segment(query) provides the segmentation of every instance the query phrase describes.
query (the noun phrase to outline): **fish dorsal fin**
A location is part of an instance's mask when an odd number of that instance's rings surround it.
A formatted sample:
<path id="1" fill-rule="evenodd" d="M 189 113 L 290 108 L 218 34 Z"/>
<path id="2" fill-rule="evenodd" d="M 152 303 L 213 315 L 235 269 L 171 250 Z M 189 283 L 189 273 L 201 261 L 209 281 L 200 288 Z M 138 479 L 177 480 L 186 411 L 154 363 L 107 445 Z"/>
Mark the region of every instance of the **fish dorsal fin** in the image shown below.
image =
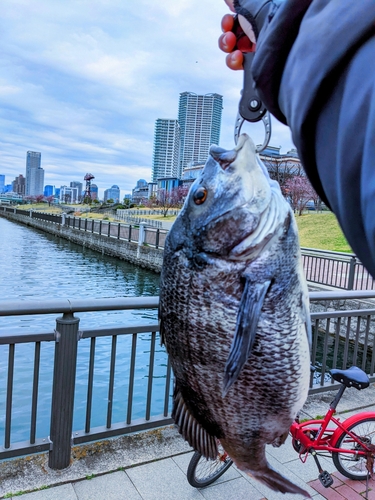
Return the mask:
<path id="1" fill-rule="evenodd" d="M 216 459 L 218 454 L 216 438 L 210 435 L 194 417 L 193 417 L 184 401 L 180 391 L 176 388 L 174 396 L 174 404 L 172 413 L 172 417 L 174 420 L 179 432 L 189 444 L 193 448 L 200 453 L 207 459 Z"/>

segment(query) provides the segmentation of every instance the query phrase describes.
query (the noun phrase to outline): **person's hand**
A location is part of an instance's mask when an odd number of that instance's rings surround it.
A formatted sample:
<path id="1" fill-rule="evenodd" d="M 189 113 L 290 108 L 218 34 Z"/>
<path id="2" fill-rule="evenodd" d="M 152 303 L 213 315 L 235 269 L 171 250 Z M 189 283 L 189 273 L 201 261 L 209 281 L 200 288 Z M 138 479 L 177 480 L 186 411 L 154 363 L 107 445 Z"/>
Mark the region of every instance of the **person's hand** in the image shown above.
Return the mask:
<path id="1" fill-rule="evenodd" d="M 227 14 L 222 18 L 221 26 L 223 33 L 219 39 L 219 48 L 228 54 L 226 58 L 226 63 L 229 68 L 235 70 L 243 69 L 243 55 L 240 49 L 234 50 L 237 42 L 236 36 L 232 31 L 234 23 L 234 18 L 232 14 Z M 241 15 L 238 18 L 240 26 L 249 39 L 247 41 L 249 45 L 246 51 L 254 51 L 255 49 L 256 38 L 252 28 L 249 22 Z M 233 0 L 224 0 L 232 12 L 236 12 L 233 5 Z"/>

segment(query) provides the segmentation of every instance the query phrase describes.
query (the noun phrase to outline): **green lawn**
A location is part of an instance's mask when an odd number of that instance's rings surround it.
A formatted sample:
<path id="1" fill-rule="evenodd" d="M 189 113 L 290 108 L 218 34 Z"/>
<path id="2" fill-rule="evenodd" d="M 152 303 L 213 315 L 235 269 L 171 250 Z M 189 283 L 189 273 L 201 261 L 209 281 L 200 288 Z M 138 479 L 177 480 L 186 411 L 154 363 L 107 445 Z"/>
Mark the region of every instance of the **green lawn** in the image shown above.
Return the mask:
<path id="1" fill-rule="evenodd" d="M 310 212 L 301 216 L 296 216 L 296 219 L 299 231 L 300 243 L 302 247 L 314 248 L 328 250 L 353 253 L 341 230 L 334 214 L 330 212 L 317 213 L 313 212 Z"/>

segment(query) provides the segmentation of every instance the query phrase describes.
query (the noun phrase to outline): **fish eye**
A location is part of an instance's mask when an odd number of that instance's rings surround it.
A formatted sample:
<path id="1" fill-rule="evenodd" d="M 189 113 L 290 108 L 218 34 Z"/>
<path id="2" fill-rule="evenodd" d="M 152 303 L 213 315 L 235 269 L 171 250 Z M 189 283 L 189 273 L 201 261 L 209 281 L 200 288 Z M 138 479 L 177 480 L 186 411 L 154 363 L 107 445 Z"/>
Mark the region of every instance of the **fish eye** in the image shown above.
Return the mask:
<path id="1" fill-rule="evenodd" d="M 195 192 L 193 196 L 193 201 L 194 199 L 195 204 L 199 205 L 204 203 L 207 197 L 207 192 L 206 188 L 202 187 L 199 187 Z"/>

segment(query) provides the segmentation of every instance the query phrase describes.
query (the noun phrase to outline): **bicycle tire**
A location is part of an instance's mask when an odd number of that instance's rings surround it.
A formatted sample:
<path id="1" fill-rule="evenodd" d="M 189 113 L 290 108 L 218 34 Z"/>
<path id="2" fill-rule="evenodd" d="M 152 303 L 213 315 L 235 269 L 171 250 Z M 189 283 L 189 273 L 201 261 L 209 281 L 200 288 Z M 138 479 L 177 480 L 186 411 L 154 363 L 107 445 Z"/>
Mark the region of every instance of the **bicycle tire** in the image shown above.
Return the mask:
<path id="1" fill-rule="evenodd" d="M 203 488 L 213 483 L 226 472 L 233 463 L 228 455 L 219 453 L 218 457 L 214 460 L 207 459 L 198 452 L 196 451 L 193 455 L 190 461 L 187 472 L 187 479 L 190 485 L 196 488 Z"/>
<path id="2" fill-rule="evenodd" d="M 365 480 L 368 472 L 366 468 L 366 458 L 361 456 L 336 452 L 332 452 L 332 459 L 334 464 L 338 471 L 346 477 L 353 480 Z M 367 442 L 375 444 L 375 417 L 366 417 L 364 418 L 360 418 L 349 427 L 348 429 Z M 336 448 L 340 448 L 356 450 L 360 449 L 358 443 L 354 443 L 352 439 L 344 430 L 337 440 Z"/>

